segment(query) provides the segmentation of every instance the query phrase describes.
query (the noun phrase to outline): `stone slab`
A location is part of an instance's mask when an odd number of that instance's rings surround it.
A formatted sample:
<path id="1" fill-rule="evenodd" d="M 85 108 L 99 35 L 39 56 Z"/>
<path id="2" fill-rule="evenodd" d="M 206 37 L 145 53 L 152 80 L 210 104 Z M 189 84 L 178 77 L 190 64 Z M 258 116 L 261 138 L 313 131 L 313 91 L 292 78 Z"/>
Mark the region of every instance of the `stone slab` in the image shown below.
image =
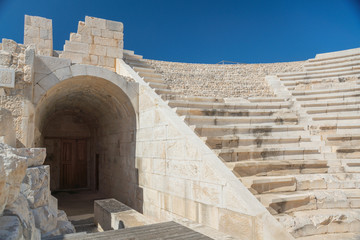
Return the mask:
<path id="1" fill-rule="evenodd" d="M 14 88 L 15 86 L 15 70 L 7 68 L 0 68 L 0 87 Z"/>

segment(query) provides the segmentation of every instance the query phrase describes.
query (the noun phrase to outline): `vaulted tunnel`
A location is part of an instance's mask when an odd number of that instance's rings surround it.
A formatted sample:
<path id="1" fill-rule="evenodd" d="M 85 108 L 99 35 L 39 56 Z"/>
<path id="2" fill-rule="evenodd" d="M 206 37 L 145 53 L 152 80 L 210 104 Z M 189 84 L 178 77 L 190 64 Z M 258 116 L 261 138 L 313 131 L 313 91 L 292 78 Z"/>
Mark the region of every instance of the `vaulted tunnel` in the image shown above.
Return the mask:
<path id="1" fill-rule="evenodd" d="M 138 183 L 137 171 L 135 167 L 136 121 L 136 114 L 133 106 L 129 98 L 120 87 L 104 79 L 86 76 L 82 76 L 65 80 L 50 88 L 37 104 L 35 126 L 35 146 L 47 148 L 47 157 L 44 164 L 50 165 L 51 171 L 51 191 L 77 190 L 84 189 L 100 192 L 107 197 L 113 197 L 140 211 L 142 204 L 142 195 Z"/>

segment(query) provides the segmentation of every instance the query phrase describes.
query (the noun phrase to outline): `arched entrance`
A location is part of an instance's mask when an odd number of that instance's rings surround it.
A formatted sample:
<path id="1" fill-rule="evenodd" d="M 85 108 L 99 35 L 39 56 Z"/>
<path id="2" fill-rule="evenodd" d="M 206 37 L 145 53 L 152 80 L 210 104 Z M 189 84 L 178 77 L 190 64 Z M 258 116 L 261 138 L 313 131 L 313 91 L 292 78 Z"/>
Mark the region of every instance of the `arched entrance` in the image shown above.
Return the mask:
<path id="1" fill-rule="evenodd" d="M 35 146 L 47 148 L 47 157 L 44 164 L 50 165 L 51 171 L 51 191 L 82 189 L 98 191 L 109 197 L 113 197 L 140 211 L 142 210 L 142 197 L 141 190 L 138 186 L 138 179 L 135 163 L 136 125 L 137 120 L 134 102 L 135 92 L 126 93 L 123 86 L 127 84 L 126 80 L 119 76 L 111 81 L 97 76 L 84 75 L 74 76 L 58 82 L 49 87 L 37 103 L 35 117 Z"/>

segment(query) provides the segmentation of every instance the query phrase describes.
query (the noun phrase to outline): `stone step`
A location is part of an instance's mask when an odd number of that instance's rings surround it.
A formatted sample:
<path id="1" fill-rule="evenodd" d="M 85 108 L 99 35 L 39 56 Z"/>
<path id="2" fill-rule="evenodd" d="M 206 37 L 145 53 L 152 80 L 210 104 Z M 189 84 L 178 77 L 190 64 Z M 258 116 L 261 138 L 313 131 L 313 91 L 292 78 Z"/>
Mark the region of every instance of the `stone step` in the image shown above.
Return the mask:
<path id="1" fill-rule="evenodd" d="M 181 94 L 177 95 L 173 94 L 175 95 L 168 96 L 165 100 L 168 100 L 175 103 L 175 102 L 184 103 L 189 103 L 189 104 L 194 103 L 203 104 L 201 103 L 208 104 L 225 104 L 225 102 L 224 98 L 209 97 L 199 96 L 189 96 Z M 236 104 L 227 104 L 230 105 L 238 105 Z"/>
<path id="2" fill-rule="evenodd" d="M 192 108 L 176 107 L 176 112 L 180 115 L 186 115 L 207 116 L 227 116 L 240 117 L 261 116 L 267 116 L 280 115 L 279 110 L 255 109 L 246 109 L 242 108 L 234 109 L 226 109 L 204 108 Z M 288 111 L 283 113 L 285 114 L 290 112 Z"/>
<path id="3" fill-rule="evenodd" d="M 337 61 L 331 61 L 319 63 L 310 63 L 304 64 L 304 67 L 307 72 L 310 72 L 322 70 L 328 70 L 333 69 L 334 71 L 337 69 L 346 67 L 350 67 L 359 66 L 360 64 L 360 56 L 358 57 L 356 57 L 344 60 L 337 59 Z"/>
<path id="4" fill-rule="evenodd" d="M 186 122 L 190 125 L 220 125 L 243 124 L 252 125 L 273 123 L 278 125 L 289 124 L 297 124 L 298 122 L 298 118 L 295 114 L 295 116 L 288 116 L 278 117 L 268 116 L 264 117 L 264 116 L 241 117 L 232 117 L 210 116 L 196 116 L 190 115 L 192 116 L 186 116 L 185 118 Z"/>
<path id="5" fill-rule="evenodd" d="M 201 108 L 222 109 L 232 109 L 236 110 L 243 109 L 260 109 L 269 109 L 267 110 L 274 109 L 284 109 L 291 107 L 292 103 L 291 102 L 281 103 L 234 103 L 210 102 L 179 100 L 169 100 L 169 101 L 168 105 L 172 107 L 194 108 Z"/>
<path id="6" fill-rule="evenodd" d="M 312 143 L 309 135 L 302 134 L 304 135 L 288 135 L 290 136 L 282 135 L 278 136 L 250 135 L 230 135 L 207 137 L 206 142 L 209 147 L 213 149 L 217 149 L 230 148 L 244 146 L 253 146 L 260 147 L 265 145 L 267 147 L 279 145 L 294 146 L 300 147 L 302 143 Z"/>
<path id="7" fill-rule="evenodd" d="M 284 214 L 276 216 L 277 219 L 295 238 L 322 234 L 333 233 L 339 233 L 360 232 L 360 222 L 359 218 L 360 214 L 360 210 L 356 209 L 318 209 L 316 210 L 311 210 L 295 212 L 290 215 Z"/>
<path id="8" fill-rule="evenodd" d="M 262 177 L 252 176 L 250 177 L 243 177 L 240 179 L 244 186 L 248 188 L 254 195 L 257 194 L 265 193 L 270 192 L 284 192 L 295 191 L 296 189 L 296 181 L 295 177 L 291 176 L 270 176 Z"/>
<path id="9" fill-rule="evenodd" d="M 338 89 L 330 88 L 332 89 L 317 90 L 299 91 L 293 91 L 292 94 L 294 96 L 314 95 L 316 95 L 326 94 L 333 93 L 348 92 L 359 91 L 360 89 L 360 87 L 355 86 L 351 88 L 344 88 Z"/>
<path id="10" fill-rule="evenodd" d="M 336 121 L 343 120 L 355 120 L 360 119 L 360 112 L 347 112 L 343 113 L 326 113 L 316 114 L 312 114 L 312 117 L 313 121 L 317 121 L 332 120 L 338 120 Z"/>
<path id="11" fill-rule="evenodd" d="M 283 213 L 289 213 L 301 211 L 306 210 L 310 210 L 317 209 L 316 204 L 316 200 L 313 194 L 310 192 L 301 193 L 297 192 L 289 192 L 285 193 L 280 193 L 276 194 L 276 193 L 263 194 L 256 196 L 259 200 L 268 210 L 272 215 L 275 215 Z"/>
<path id="12" fill-rule="evenodd" d="M 238 134 L 253 134 L 257 135 L 280 136 L 286 136 L 286 133 L 299 135 L 304 133 L 305 127 L 297 125 L 275 125 L 253 126 L 235 126 L 237 125 L 229 126 L 225 126 L 203 125 L 197 125 L 194 130 L 201 136 L 208 136 L 206 137 L 215 136 L 231 135 Z"/>
<path id="13" fill-rule="evenodd" d="M 167 89 L 165 90 L 170 89 L 168 85 L 163 83 L 151 82 L 149 82 L 149 86 L 155 89 L 159 89 L 162 90 Z M 147 79 L 143 79 L 146 81 L 147 83 Z"/>
<path id="14" fill-rule="evenodd" d="M 162 81 L 162 77 L 163 78 L 161 74 L 153 72 L 149 72 L 145 71 L 144 72 L 140 71 L 142 72 L 138 72 L 139 76 L 146 78 L 150 78 L 153 79 L 151 78 L 157 79 L 161 79 Z"/>
<path id="15" fill-rule="evenodd" d="M 328 141 L 349 141 L 360 140 L 360 134 L 330 134 L 332 135 L 327 135 L 326 138 Z"/>
<path id="16" fill-rule="evenodd" d="M 354 106 L 336 106 L 320 107 L 312 108 L 305 111 L 309 114 L 325 114 L 330 113 L 349 112 L 359 112 L 360 110 L 360 105 L 356 105 Z"/>
<path id="17" fill-rule="evenodd" d="M 225 149 L 215 149 L 213 150 L 223 161 L 228 162 L 234 162 L 250 160 L 295 160 L 293 161 L 300 160 L 315 160 L 315 159 L 319 160 L 323 158 L 323 157 L 320 153 L 319 147 L 310 147 L 302 148 L 304 147 L 272 148 L 262 148 L 240 147 L 235 148 Z"/>
<path id="18" fill-rule="evenodd" d="M 269 103 L 270 102 L 284 102 L 287 100 L 283 98 L 267 97 L 249 97 L 247 100 L 254 103 L 263 102 Z"/>
<path id="19" fill-rule="evenodd" d="M 360 48 L 353 48 L 355 49 L 351 49 L 339 51 L 325 53 L 317 54 L 315 58 L 313 59 L 309 59 L 308 62 L 322 62 L 331 60 L 336 59 L 346 59 L 352 57 L 356 57 L 360 55 Z"/>
<path id="20" fill-rule="evenodd" d="M 330 93 L 325 95 L 317 96 L 307 96 L 295 97 L 297 101 L 313 101 L 329 99 L 342 99 L 349 98 L 360 97 L 360 91 L 352 91 L 354 92 L 342 93 Z"/>
<path id="21" fill-rule="evenodd" d="M 319 100 L 315 101 L 311 100 L 307 101 L 301 101 L 301 106 L 306 108 L 319 107 L 334 106 L 351 105 L 355 105 L 360 104 L 360 98 L 358 97 L 353 97 L 355 98 L 348 97 L 350 98 L 337 98 L 329 100 Z"/>
<path id="22" fill-rule="evenodd" d="M 149 82 L 156 83 L 165 84 L 165 83 L 162 78 L 156 78 L 148 77 L 144 77 L 144 81 Z"/>
<path id="23" fill-rule="evenodd" d="M 155 89 L 155 92 L 163 98 L 163 95 L 174 95 L 179 94 L 179 92 L 175 90 L 169 89 Z"/>
<path id="24" fill-rule="evenodd" d="M 136 60 L 143 59 L 143 56 L 142 55 L 134 54 L 128 54 L 125 52 L 124 51 L 124 56 L 123 56 L 125 60 Z"/>
<path id="25" fill-rule="evenodd" d="M 155 73 L 156 70 L 153 68 L 148 68 L 138 67 L 134 66 L 133 68 L 135 72 L 142 73 L 146 73 L 144 72 L 149 73 Z"/>
<path id="26" fill-rule="evenodd" d="M 352 147 L 338 147 L 336 150 L 337 156 L 338 158 L 355 159 L 359 159 L 360 157 L 360 146 L 354 146 Z"/>
<path id="27" fill-rule="evenodd" d="M 231 162 L 227 162 L 226 165 L 233 171 L 236 176 L 240 177 L 255 176 L 280 176 L 294 174 L 312 174 L 327 173 L 328 169 L 327 162 L 326 160 L 296 160 L 298 161 L 286 160 L 281 161 L 279 160 L 262 160 L 260 161 L 249 161 Z"/>
<path id="28" fill-rule="evenodd" d="M 140 60 L 136 59 L 125 59 L 125 61 L 126 63 L 134 68 L 134 67 L 138 67 L 147 68 L 153 69 L 154 68 L 150 65 Z"/>
<path id="29" fill-rule="evenodd" d="M 290 76 L 277 76 L 281 79 L 280 80 L 284 82 L 300 80 L 307 80 L 309 81 L 317 79 L 336 78 L 340 77 L 351 76 L 360 74 L 360 66 L 357 66 L 353 67 L 347 67 L 339 69 L 338 70 L 337 68 L 335 72 L 332 72 L 325 70 L 314 72 L 303 72 L 303 74 L 298 74 Z"/>
<path id="30" fill-rule="evenodd" d="M 281 79 L 285 79 L 290 80 L 310 78 L 314 76 L 324 75 L 328 75 L 328 77 L 331 73 L 331 77 L 335 74 L 340 75 L 344 72 L 347 72 L 356 71 L 360 69 L 360 65 L 358 64 L 346 64 L 345 66 L 341 66 L 333 67 L 325 65 L 320 66 L 322 67 L 310 68 L 312 70 L 307 70 L 302 72 L 284 73 L 286 74 L 281 73 L 276 75 Z"/>
<path id="31" fill-rule="evenodd" d="M 307 85 L 316 84 L 334 82 L 332 83 L 341 82 L 342 77 L 343 78 L 354 77 L 359 77 L 360 73 L 360 71 L 355 71 L 351 72 L 345 72 L 341 75 L 337 75 L 324 77 L 312 78 L 290 79 L 283 79 L 282 81 L 284 86 L 287 87 L 294 87 L 300 85 Z"/>
<path id="32" fill-rule="evenodd" d="M 327 162 L 326 160 L 299 160 L 295 161 L 289 160 L 281 160 L 283 161 L 275 160 L 269 160 L 255 161 L 251 161 L 231 162 L 226 163 L 231 170 L 239 177 L 253 176 L 287 176 L 290 174 L 309 174 L 313 175 L 316 174 L 327 173 L 328 169 Z"/>

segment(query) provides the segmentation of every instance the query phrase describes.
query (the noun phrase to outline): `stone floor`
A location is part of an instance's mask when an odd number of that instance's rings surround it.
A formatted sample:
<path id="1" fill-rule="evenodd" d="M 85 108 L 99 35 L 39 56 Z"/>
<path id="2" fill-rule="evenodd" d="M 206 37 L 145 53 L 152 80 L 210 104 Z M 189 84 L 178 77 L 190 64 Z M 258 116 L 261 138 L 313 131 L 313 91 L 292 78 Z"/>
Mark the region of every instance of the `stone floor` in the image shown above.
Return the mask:
<path id="1" fill-rule="evenodd" d="M 63 210 L 67 213 L 68 218 L 73 224 L 75 226 L 76 232 L 85 232 L 90 233 L 97 232 L 97 229 L 94 223 L 94 201 L 97 200 L 106 198 L 107 197 L 99 193 L 87 190 L 76 190 L 72 191 L 68 191 L 54 192 L 52 195 L 58 199 L 58 203 L 59 209 Z"/>

